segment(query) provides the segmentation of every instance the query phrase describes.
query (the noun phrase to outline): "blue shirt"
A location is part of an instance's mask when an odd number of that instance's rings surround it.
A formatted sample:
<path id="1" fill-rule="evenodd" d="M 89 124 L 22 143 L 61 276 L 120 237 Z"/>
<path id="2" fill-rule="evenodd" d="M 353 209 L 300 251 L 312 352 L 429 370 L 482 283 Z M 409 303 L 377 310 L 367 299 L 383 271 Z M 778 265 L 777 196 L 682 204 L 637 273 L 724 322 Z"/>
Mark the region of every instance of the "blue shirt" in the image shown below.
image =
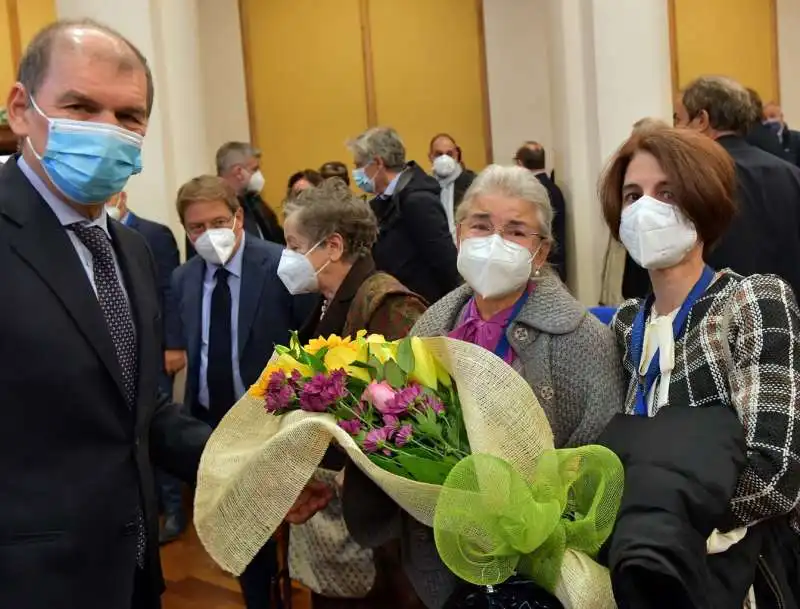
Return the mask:
<path id="1" fill-rule="evenodd" d="M 107 215 L 104 207 L 99 217 L 91 221 L 73 208 L 51 191 L 41 179 L 26 162 L 23 157 L 19 155 L 17 162 L 19 168 L 34 188 L 49 206 L 63 227 L 67 227 L 73 224 L 81 224 L 89 226 L 99 226 L 111 242 L 111 236 L 108 229 Z M 65 230 L 82 264 L 93 290 L 97 293 L 93 269 L 93 256 L 86 246 L 82 243 L 73 230 Z M 112 246 L 112 251 L 117 277 L 127 300 L 129 300 L 116 254 Z"/>
<path id="2" fill-rule="evenodd" d="M 231 295 L 231 327 L 232 365 L 234 389 L 237 400 L 244 395 L 245 391 L 239 368 L 238 331 L 238 321 L 241 285 L 243 251 L 245 246 L 245 234 L 243 233 L 238 249 L 224 266 L 229 273 L 227 280 Z M 219 265 L 206 262 L 202 296 L 201 321 L 201 348 L 200 371 L 198 402 L 208 409 L 210 402 L 207 378 L 208 374 L 208 360 L 211 306 L 211 299 L 216 283 L 215 273 L 219 269 Z"/>
<path id="3" fill-rule="evenodd" d="M 393 194 L 396 188 L 398 182 L 403 172 L 400 172 L 394 177 L 382 194 L 382 196 L 386 198 L 390 198 Z"/>

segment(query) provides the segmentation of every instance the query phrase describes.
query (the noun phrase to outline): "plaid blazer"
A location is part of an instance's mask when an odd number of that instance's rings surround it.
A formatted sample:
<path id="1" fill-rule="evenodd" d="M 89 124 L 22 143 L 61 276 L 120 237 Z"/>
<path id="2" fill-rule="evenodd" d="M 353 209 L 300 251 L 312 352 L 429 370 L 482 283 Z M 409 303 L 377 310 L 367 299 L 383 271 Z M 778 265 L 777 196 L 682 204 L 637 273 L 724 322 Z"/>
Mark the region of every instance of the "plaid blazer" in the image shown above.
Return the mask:
<path id="1" fill-rule="evenodd" d="M 718 273 L 706 292 L 692 307 L 682 335 L 675 343 L 675 365 L 669 385 L 668 405 L 692 407 L 723 403 L 735 409 L 745 429 L 748 452 L 748 462 L 740 477 L 725 526 L 730 528 L 749 525 L 764 519 L 792 512 L 791 521 L 793 528 L 800 533 L 800 440 L 800 312 L 792 290 L 784 281 L 773 275 L 755 275 L 745 278 L 727 269 Z M 633 323 L 642 301 L 633 299 L 622 304 L 612 324 L 621 351 L 628 388 L 625 401 L 625 412 L 633 414 L 638 373 L 630 349 Z M 653 409 L 659 408 L 656 394 Z"/>

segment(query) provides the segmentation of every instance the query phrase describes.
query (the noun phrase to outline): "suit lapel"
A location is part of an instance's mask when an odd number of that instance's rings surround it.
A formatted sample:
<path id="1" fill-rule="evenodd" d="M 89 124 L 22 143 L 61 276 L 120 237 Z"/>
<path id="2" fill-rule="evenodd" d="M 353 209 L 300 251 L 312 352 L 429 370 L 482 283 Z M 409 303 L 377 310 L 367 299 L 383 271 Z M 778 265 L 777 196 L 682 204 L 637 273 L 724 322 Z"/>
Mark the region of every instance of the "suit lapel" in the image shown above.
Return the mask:
<path id="1" fill-rule="evenodd" d="M 137 388 L 137 421 L 141 419 L 147 406 L 153 406 L 152 398 L 155 394 L 156 377 L 152 374 L 147 374 L 148 359 L 160 349 L 155 343 L 155 325 L 158 312 L 156 286 L 153 268 L 149 265 L 147 256 L 142 253 L 146 251 L 136 240 L 141 239 L 138 235 L 116 223 L 109 222 L 108 226 L 125 284 L 137 334 L 138 373 Z"/>
<path id="2" fill-rule="evenodd" d="M 198 357 L 189 357 L 190 361 L 199 360 L 200 343 L 202 339 L 202 308 L 204 276 L 206 268 L 206 262 L 198 256 L 191 259 L 187 264 L 191 266 L 187 270 L 185 302 L 191 303 L 185 310 L 185 331 L 191 342 L 187 347 L 191 354 L 198 353 Z M 183 302 L 179 304 L 183 310 Z"/>
<path id="3" fill-rule="evenodd" d="M 8 231 L 10 245 L 19 256 L 24 259 L 49 287 L 71 316 L 80 331 L 94 349 L 116 383 L 121 395 L 124 396 L 124 387 L 115 349 L 98 301 L 81 261 L 64 228 L 51 210 L 16 165 L 16 160 L 11 159 L 0 174 L 0 191 L 2 195 L 0 210 L 18 229 Z"/>
<path id="4" fill-rule="evenodd" d="M 262 269 L 265 259 L 255 248 L 249 245 L 249 240 L 245 240 L 242 263 L 242 267 L 239 304 L 238 329 L 238 348 L 240 361 L 254 322 L 266 276 Z"/>

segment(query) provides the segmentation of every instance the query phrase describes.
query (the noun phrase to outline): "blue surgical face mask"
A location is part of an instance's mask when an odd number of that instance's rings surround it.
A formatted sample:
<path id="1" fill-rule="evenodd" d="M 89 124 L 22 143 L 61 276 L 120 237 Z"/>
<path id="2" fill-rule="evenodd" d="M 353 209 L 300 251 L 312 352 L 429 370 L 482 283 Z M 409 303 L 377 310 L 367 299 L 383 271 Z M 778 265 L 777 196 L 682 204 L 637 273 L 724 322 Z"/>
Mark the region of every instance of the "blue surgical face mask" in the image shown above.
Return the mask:
<path id="1" fill-rule="evenodd" d="M 781 134 L 783 127 L 783 122 L 779 119 L 768 119 L 764 121 L 763 120 L 763 124 L 769 128 L 772 132 L 776 134 Z"/>
<path id="2" fill-rule="evenodd" d="M 355 183 L 360 189 L 366 193 L 371 194 L 375 192 L 375 186 L 374 179 L 367 176 L 365 169 L 366 169 L 366 166 L 361 168 L 357 168 L 353 170 L 353 178 Z"/>
<path id="3" fill-rule="evenodd" d="M 68 199 L 84 205 L 93 205 L 105 202 L 112 196 L 122 191 L 131 175 L 139 174 L 142 170 L 141 149 L 144 140 L 141 135 L 113 125 L 60 118 L 52 118 L 45 116 L 31 96 L 32 107 L 49 122 L 47 146 L 41 155 L 35 150 L 29 137 L 27 142 L 33 153 L 38 159 L 51 182 Z"/>

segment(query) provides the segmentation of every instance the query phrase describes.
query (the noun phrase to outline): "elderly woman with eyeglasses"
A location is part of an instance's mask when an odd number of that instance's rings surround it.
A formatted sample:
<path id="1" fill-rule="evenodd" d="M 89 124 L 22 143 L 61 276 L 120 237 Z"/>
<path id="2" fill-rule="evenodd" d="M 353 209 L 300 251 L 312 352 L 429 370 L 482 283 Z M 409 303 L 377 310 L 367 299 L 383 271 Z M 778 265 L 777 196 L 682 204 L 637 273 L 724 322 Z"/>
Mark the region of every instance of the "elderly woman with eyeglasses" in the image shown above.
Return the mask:
<path id="1" fill-rule="evenodd" d="M 592 444 L 612 417 L 622 409 L 624 379 L 613 334 L 572 297 L 557 276 L 546 265 L 547 256 L 554 244 L 551 233 L 553 214 L 546 191 L 533 174 L 523 168 L 492 165 L 480 173 L 467 192 L 457 214 L 458 269 L 466 283 L 431 306 L 416 323 L 411 333 L 420 336 L 447 336 L 477 344 L 501 357 L 527 380 L 545 412 L 553 430 L 555 447 L 559 448 Z M 345 514 L 354 536 L 364 545 L 393 534 L 403 537 L 404 566 L 417 593 L 428 607 L 441 607 L 455 587 L 457 581 L 438 558 L 431 530 L 394 510 L 390 500 L 352 468 L 345 490 Z"/>

